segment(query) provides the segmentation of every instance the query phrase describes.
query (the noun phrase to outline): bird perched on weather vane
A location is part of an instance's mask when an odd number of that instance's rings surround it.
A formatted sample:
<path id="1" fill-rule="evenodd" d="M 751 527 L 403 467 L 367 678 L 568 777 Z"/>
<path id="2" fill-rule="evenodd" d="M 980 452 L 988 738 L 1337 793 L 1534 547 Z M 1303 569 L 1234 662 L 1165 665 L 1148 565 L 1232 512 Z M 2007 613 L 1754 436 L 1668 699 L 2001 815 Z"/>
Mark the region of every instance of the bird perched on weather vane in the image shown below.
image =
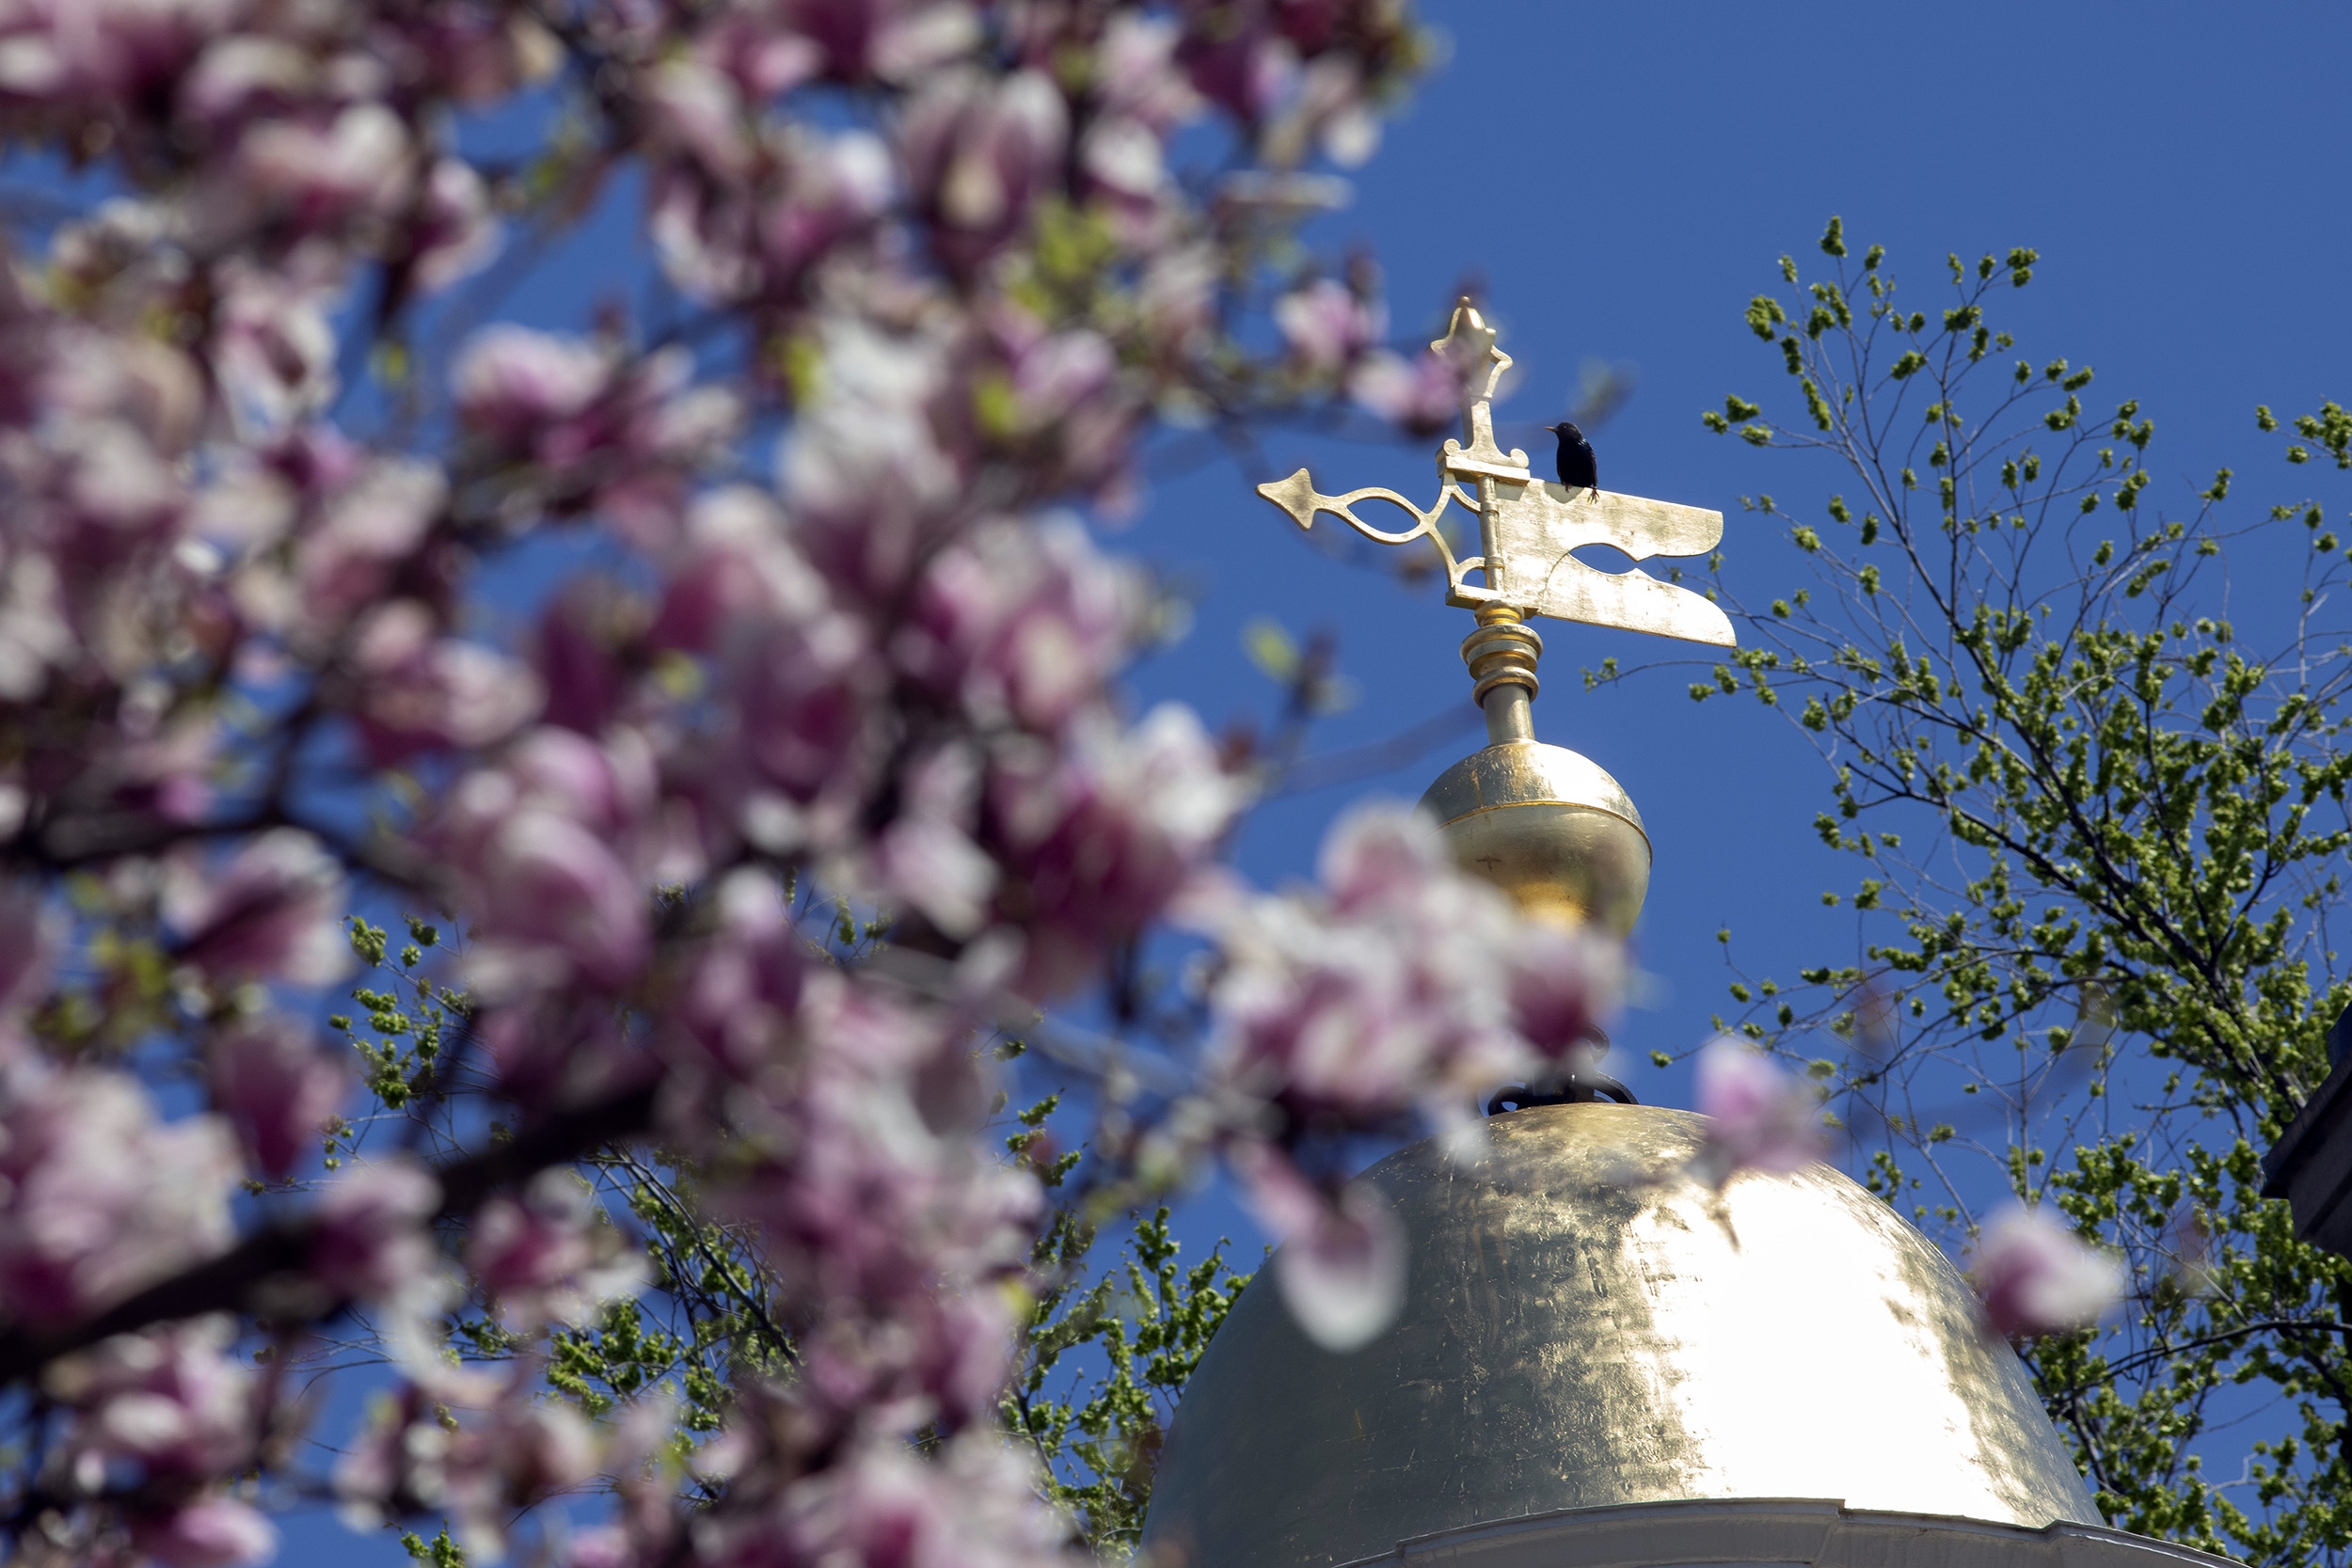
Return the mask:
<path id="1" fill-rule="evenodd" d="M 1564 421 L 1544 428 L 1557 437 L 1556 473 L 1563 486 L 1597 490 L 1597 455 L 1588 439 L 1573 421 Z"/>

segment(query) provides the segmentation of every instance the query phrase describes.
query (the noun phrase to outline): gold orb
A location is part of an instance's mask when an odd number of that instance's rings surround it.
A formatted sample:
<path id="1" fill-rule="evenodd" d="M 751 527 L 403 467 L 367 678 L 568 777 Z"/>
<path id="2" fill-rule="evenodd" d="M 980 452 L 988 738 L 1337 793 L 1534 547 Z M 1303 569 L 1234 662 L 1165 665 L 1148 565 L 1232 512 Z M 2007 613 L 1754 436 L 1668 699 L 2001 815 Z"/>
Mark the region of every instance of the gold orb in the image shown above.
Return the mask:
<path id="1" fill-rule="evenodd" d="M 1492 744 L 1450 767 L 1426 791 L 1420 805 L 1438 818 L 1457 865 L 1506 891 L 1529 916 L 1559 925 L 1592 926 L 1621 939 L 1630 931 L 1644 903 L 1651 866 L 1651 847 L 1637 810 L 1622 787 L 1600 767 L 1573 751 L 1526 738 Z"/>

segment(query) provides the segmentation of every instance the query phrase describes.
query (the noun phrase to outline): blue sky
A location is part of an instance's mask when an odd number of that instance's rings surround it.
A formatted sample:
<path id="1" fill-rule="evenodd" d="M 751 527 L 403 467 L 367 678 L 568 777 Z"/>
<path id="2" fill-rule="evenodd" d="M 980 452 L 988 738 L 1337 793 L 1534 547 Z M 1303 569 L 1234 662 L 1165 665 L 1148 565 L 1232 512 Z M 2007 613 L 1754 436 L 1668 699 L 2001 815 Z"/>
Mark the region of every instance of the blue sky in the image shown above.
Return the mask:
<path id="1" fill-rule="evenodd" d="M 1450 58 L 1398 120 L 1327 233 L 1378 252 L 1400 338 L 1436 314 L 1465 272 L 1479 272 L 1524 378 L 1499 418 L 1533 425 L 1561 417 L 1587 356 L 1638 366 L 1639 390 L 1595 437 L 1607 487 L 1725 511 L 1732 580 L 1762 598 L 1800 579 L 1791 548 L 1738 507 L 1739 496 L 1769 490 L 1796 511 L 1834 487 L 1829 474 L 1706 434 L 1697 415 L 1727 393 L 1777 394 L 1778 372 L 1739 319 L 1749 295 L 1773 289 L 1781 252 L 1807 255 L 1832 213 L 1918 294 L 1939 278 L 1943 255 L 2033 246 L 2042 255 L 2034 286 L 1997 302 L 2023 355 L 2097 366 L 2095 398 L 2137 397 L 2157 426 L 2154 495 L 2178 506 L 2227 464 L 2249 509 L 2300 492 L 2252 424 L 2255 403 L 2289 411 L 2352 395 L 2352 217 L 2342 173 L 2352 143 L 2352 10 L 2341 7 L 1693 5 L 1571 6 L 1553 0 L 1456 0 L 1422 8 L 1451 38 Z M 1540 737 L 1585 752 L 1618 778 L 1642 809 L 1658 853 L 1638 947 L 1657 1005 L 1628 1017 L 1613 1061 L 1645 1100 L 1687 1104 L 1687 1080 L 1645 1066 L 1646 1051 L 1695 1045 L 1725 998 L 1717 928 L 1729 926 L 1746 968 L 1781 974 L 1853 956 L 1854 926 L 1819 902 L 1853 877 L 1808 826 L 1827 796 L 1819 766 L 1786 723 L 1745 702 L 1689 703 L 1684 669 L 1587 697 L 1571 677 L 1581 663 L 1684 657 L 1677 646 L 1619 633 L 1547 627 L 1549 687 L 1535 712 Z M 1226 463 L 1159 483 L 1120 544 L 1201 587 L 1192 633 L 1136 681 L 1138 699 L 1185 698 L 1212 723 L 1266 706 L 1272 689 L 1241 653 L 1241 627 L 1255 616 L 1333 630 L 1359 703 L 1321 728 L 1318 749 L 1378 740 L 1468 697 L 1454 648 L 1469 621 L 1438 596 L 1320 557 Z M 1264 882 L 1308 875 L 1324 827 L 1357 794 L 1414 798 L 1469 738 L 1390 773 L 1263 807 L 1242 840 L 1243 867 Z M 1431 470 L 1423 451 L 1347 447 L 1268 432 L 1273 474 L 1308 463 L 1327 491 L 1377 483 L 1425 493 Z M 403 1562 L 389 1541 L 351 1538 L 324 1517 L 293 1522 L 280 1561 Z M 1257 1249 L 1246 1219 L 1215 1191 L 1193 1204 L 1184 1228 L 1197 1243 L 1229 1231 Z"/>
<path id="2" fill-rule="evenodd" d="M 2352 361 L 2351 219 L 2334 179 L 2352 130 L 2340 68 L 2352 52 L 2352 14 L 2312 7 L 2201 15 L 2184 8 L 1579 6 L 1486 0 L 1427 8 L 1452 37 L 1451 60 L 1392 130 L 1332 232 L 1369 243 L 1383 260 L 1399 335 L 1431 316 L 1465 272 L 1481 273 L 1524 380 L 1497 419 L 1533 425 L 1561 417 L 1587 356 L 1638 366 L 1637 393 L 1595 436 L 1606 487 L 1724 510 L 1733 584 L 1763 599 L 1803 582 L 1791 547 L 1738 498 L 1769 490 L 1792 511 L 1816 507 L 1836 482 L 1825 468 L 1708 435 L 1697 415 L 1727 393 L 1778 396 L 1776 358 L 1740 325 L 1748 297 L 1777 289 L 1780 253 L 1807 259 L 1833 212 L 1857 248 L 1877 242 L 1915 298 L 1941 283 L 1943 257 L 2028 245 L 2042 253 L 2033 286 L 1994 301 L 2023 355 L 2097 366 L 2093 403 L 2136 396 L 2157 424 L 2155 493 L 2178 506 L 2229 464 L 2251 509 L 2312 480 L 2285 470 L 2252 423 L 2255 403 L 2298 411 L 2344 393 Z M 1819 766 L 1786 723 L 1742 701 L 1690 704 L 1686 666 L 1591 697 L 1555 677 L 1534 710 L 1540 737 L 1583 751 L 1624 783 L 1645 816 L 1658 856 L 1637 946 L 1661 1005 L 1629 1018 L 1616 1060 L 1643 1088 L 1646 1050 L 1693 1044 L 1724 997 L 1718 928 L 1728 925 L 1748 965 L 1777 973 L 1852 956 L 1853 924 L 1821 911 L 1819 894 L 1853 879 L 1809 828 L 1826 797 Z M 1361 701 L 1324 728 L 1322 745 L 1367 742 L 1468 698 L 1454 646 L 1469 622 L 1438 597 L 1323 559 L 1226 465 L 1161 484 L 1128 542 L 1207 585 L 1192 637 L 1141 682 L 1148 693 L 1189 697 L 1212 721 L 1266 695 L 1240 650 L 1240 627 L 1255 615 L 1332 629 Z M 1427 455 L 1270 436 L 1272 472 L 1310 463 L 1326 491 L 1383 483 L 1418 494 L 1431 488 Z M 1262 879 L 1308 874 L 1314 842 L 1350 792 L 1333 789 L 1263 808 L 1245 842 L 1242 863 Z M 1547 668 L 1561 677 L 1612 654 L 1627 664 L 1705 653 L 1661 640 L 1547 624 Z M 1357 786 L 1410 800 L 1468 742 Z"/>

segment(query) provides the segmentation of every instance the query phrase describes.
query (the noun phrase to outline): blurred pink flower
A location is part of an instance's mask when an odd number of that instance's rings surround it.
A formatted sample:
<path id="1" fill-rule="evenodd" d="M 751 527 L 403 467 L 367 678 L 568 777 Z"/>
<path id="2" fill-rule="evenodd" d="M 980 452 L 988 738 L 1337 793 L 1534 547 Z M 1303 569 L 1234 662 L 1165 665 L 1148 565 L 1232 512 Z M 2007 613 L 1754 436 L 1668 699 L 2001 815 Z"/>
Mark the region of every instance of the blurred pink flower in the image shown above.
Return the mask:
<path id="1" fill-rule="evenodd" d="M 806 71 L 842 82 L 903 81 L 919 72 L 935 70 L 971 51 L 984 37 L 978 9 L 965 0 L 780 0 L 779 16 L 794 37 L 810 50 Z"/>
<path id="2" fill-rule="evenodd" d="M 339 388 L 335 361 L 336 338 L 329 318 L 335 291 L 330 280 L 245 266 L 223 268 L 213 362 L 232 418 L 242 430 L 261 437 L 318 415 L 330 404 Z"/>
<path id="3" fill-rule="evenodd" d="M 784 1058 L 792 1042 L 803 984 L 814 961 L 805 942 L 791 927 L 782 886 L 765 873 L 747 867 L 729 874 L 713 898 L 717 928 L 698 956 L 669 1018 L 725 1074 L 748 1081 L 756 1078 L 761 1069 Z"/>
<path id="4" fill-rule="evenodd" d="M 496 254 L 500 241 L 500 227 L 491 213 L 489 193 L 472 165 L 455 157 L 436 161 L 427 174 L 413 238 L 412 276 L 418 287 L 429 293 L 445 289 L 483 267 Z"/>
<path id="5" fill-rule="evenodd" d="M 1230 109 L 1240 121 L 1253 126 L 1287 94 L 1297 79 L 1297 55 L 1293 43 L 1266 26 L 1263 10 L 1234 18 L 1236 24 L 1188 28 L 1177 52 L 1195 87 L 1202 94 Z"/>
<path id="6" fill-rule="evenodd" d="M 310 1028 L 281 1013 L 234 1021 L 214 1037 L 208 1051 L 208 1071 L 213 1106 L 235 1127 L 255 1167 L 264 1176 L 278 1180 L 290 1176 L 304 1154 L 318 1148 L 324 1125 L 342 1110 L 355 1077 L 346 1062 L 319 1051 Z"/>
<path id="7" fill-rule="evenodd" d="M 250 1460 L 261 1434 L 262 1404 L 252 1371 L 226 1356 L 235 1330 L 227 1317 L 213 1317 L 114 1338 L 54 1366 L 43 1380 L 49 1393 L 83 1414 L 72 1438 L 74 1472 L 95 1491 L 110 1460 L 134 1460 L 149 1478 L 205 1478 L 239 1469 Z"/>
<path id="8" fill-rule="evenodd" d="M 746 1519 L 712 1533 L 717 1561 L 749 1564 L 781 1549 L 777 1561 L 869 1568 L 951 1562 L 974 1568 L 1014 1568 L 1071 1561 L 1063 1549 L 1068 1526 L 1037 1498 L 1034 1477 L 1020 1451 L 987 1433 L 957 1438 L 929 1464 L 896 1444 L 865 1442 L 830 1469 L 790 1489 L 775 1516 Z"/>
<path id="9" fill-rule="evenodd" d="M 1210 1060 L 1218 1082 L 1274 1106 L 1287 1126 L 1303 1129 L 1331 1119 L 1372 1126 L 1500 1083 L 1534 1066 L 1528 1046 L 1512 1032 L 1504 959 L 1513 950 L 1517 920 L 1502 894 L 1456 871 L 1434 823 L 1422 814 L 1391 805 L 1368 805 L 1350 811 L 1327 832 L 1320 858 L 1323 890 L 1288 895 L 1246 897 L 1202 912 L 1222 951 L 1223 966 L 1211 990 Z"/>
<path id="10" fill-rule="evenodd" d="M 440 1202 L 440 1185 L 428 1172 L 405 1160 L 349 1164 L 328 1182 L 315 1211 L 317 1227 L 309 1259 L 310 1275 L 330 1290 L 354 1299 L 377 1303 L 435 1283 L 439 1252 L 427 1227 Z"/>
<path id="11" fill-rule="evenodd" d="M 1570 931 L 1534 921 L 1521 921 L 1507 954 L 1508 993 L 1513 1028 L 1545 1060 L 1559 1060 L 1590 1037 L 1613 1014 L 1625 987 L 1625 968 L 1622 945 L 1585 930 Z"/>
<path id="12" fill-rule="evenodd" d="M 286 453 L 324 493 L 314 519 L 300 531 L 294 555 L 295 613 L 308 641 L 321 641 L 345 631 L 355 618 L 385 593 L 396 565 L 422 545 L 448 499 L 445 476 L 436 464 L 405 458 L 352 461 L 348 474 L 333 441 L 297 447 Z"/>
<path id="13" fill-rule="evenodd" d="M 1777 1175 L 1792 1172 L 1820 1158 L 1826 1147 L 1819 1115 L 1820 1099 L 1809 1085 L 1787 1072 L 1763 1053 L 1730 1037 L 1719 1037 L 1702 1050 L 1696 1064 L 1697 1109 L 1709 1119 L 1705 1144 L 1691 1164 L 1692 1174 L 1719 1189 L 1743 1169 Z"/>
<path id="14" fill-rule="evenodd" d="M 1041 527 L 1006 520 L 981 526 L 936 557 L 924 576 L 912 614 L 891 645 L 894 661 L 938 690 L 956 694 L 973 718 L 984 725 L 1010 720 L 1048 735 L 1059 729 L 1085 703 L 1094 701 L 1140 632 L 1143 589 L 1134 571 L 1102 557 L 1074 520 L 1058 518 Z"/>
<path id="15" fill-rule="evenodd" d="M 497 1305 L 500 1322 L 511 1331 L 529 1334 L 551 1323 L 579 1324 L 606 1301 L 630 1291 L 645 1281 L 644 1255 L 612 1227 L 597 1227 L 595 1204 L 571 1172 L 549 1169 L 532 1180 L 518 1198 L 495 1197 L 477 1213 L 466 1256 L 469 1267 Z"/>
<path id="16" fill-rule="evenodd" d="M 272 829 L 248 841 L 219 866 L 202 866 L 192 857 L 178 858 L 167 869 L 162 910 L 167 923 L 180 934 L 179 958 L 217 979 L 253 978 L 283 980 L 299 985 L 323 985 L 339 978 L 349 967 L 350 952 L 341 923 L 348 899 L 340 863 L 311 835 L 294 828 Z"/>
<path id="17" fill-rule="evenodd" d="M 486 843 L 479 885 L 485 903 L 475 953 L 469 956 L 469 972 L 499 995 L 519 981 L 555 987 L 575 979 L 603 989 L 620 989 L 637 976 L 650 950 L 650 887 L 616 860 L 608 845 L 577 821 L 550 811 L 522 808 L 507 818 Z"/>
<path id="18" fill-rule="evenodd" d="M 1461 419 L 1465 379 L 1458 370 L 1433 355 L 1415 355 L 1409 360 L 1387 350 L 1374 350 L 1360 359 L 1347 383 L 1350 395 L 1359 405 L 1411 436 L 1423 436 L 1438 434 L 1457 424 Z"/>
<path id="19" fill-rule="evenodd" d="M 459 418 L 501 446 L 548 462 L 576 461 L 587 442 L 572 423 L 606 395 L 615 382 L 612 356 L 593 345 L 503 323 L 484 329 L 467 344 L 452 375 Z"/>
<path id="20" fill-rule="evenodd" d="M 369 757 L 377 767 L 390 767 L 424 752 L 485 747 L 512 734 L 538 714 L 545 691 L 530 667 L 477 641 L 438 635 L 432 611 L 415 599 L 402 599 L 379 606 L 361 622 L 353 637 L 352 660 L 360 677 L 355 704 L 360 736 Z"/>
<path id="21" fill-rule="evenodd" d="M 1311 374 L 1330 374 L 1344 368 L 1386 335 L 1385 312 L 1375 304 L 1364 301 L 1343 282 L 1325 277 L 1279 299 L 1273 308 L 1276 323 L 1289 350 Z"/>
<path id="22" fill-rule="evenodd" d="M 47 908 L 38 889 L 12 882 L 0 887 L 0 1019 L 34 1001 L 45 985 L 62 938 L 61 923 Z"/>
<path id="23" fill-rule="evenodd" d="M 518 1513 L 550 1495 L 580 1484 L 594 1475 L 600 1453 L 596 1434 L 573 1409 L 542 1397 L 543 1363 L 530 1354 L 514 1357 L 501 1378 L 442 1363 L 437 1355 L 411 1367 L 412 1378 L 389 1397 L 379 1397 L 366 1423 L 335 1468 L 333 1481 L 342 1519 L 353 1528 L 374 1528 L 417 1506 L 448 1512 L 462 1547 L 478 1560 L 494 1560 L 503 1554 L 507 1526 Z"/>
<path id="24" fill-rule="evenodd" d="M 275 1527 L 252 1506 L 227 1497 L 211 1497 L 166 1513 L 139 1515 L 132 1523 L 132 1541 L 136 1549 L 167 1568 L 237 1568 L 267 1560 L 276 1554 L 278 1539 Z"/>
<path id="25" fill-rule="evenodd" d="M 9 1065 L 0 1112 L 0 1309 L 17 1320 L 51 1321 L 101 1307 L 226 1246 L 230 1237 L 229 1194 L 242 1164 L 226 1125 L 209 1116 L 159 1124 L 151 1100 L 135 1081 L 119 1073 L 24 1063 Z"/>
<path id="26" fill-rule="evenodd" d="M 1200 117 L 1206 105 L 1186 78 L 1176 56 L 1183 32 L 1175 18 L 1122 10 L 1112 15 L 1104 28 L 1096 60 L 1099 95 L 1106 111 L 1132 120 L 1163 136 Z"/>
<path id="27" fill-rule="evenodd" d="M 1970 1250 L 1970 1274 L 1979 1294 L 1989 1330 L 1999 1337 L 2013 1338 L 2062 1333 L 2089 1326 L 2121 1299 L 2129 1279 L 2123 1263 L 2113 1255 L 2085 1243 L 2070 1226 L 2040 1208 L 2011 1204 L 1985 1224 Z"/>
<path id="28" fill-rule="evenodd" d="M 380 103 L 361 103 L 344 107 L 328 124 L 310 124 L 288 119 L 261 122 L 245 135 L 237 156 L 232 192 L 261 203 L 266 211 L 304 230 L 321 230 L 358 214 L 388 214 L 407 198 L 416 174 L 409 130 L 396 114 Z"/>
<path id="29" fill-rule="evenodd" d="M 990 828 L 981 838 L 1006 874 L 997 893 L 997 914 L 1028 933 L 1022 984 L 1038 995 L 1057 994 L 1083 978 L 1105 950 L 1158 915 L 1207 863 L 1216 843 L 1248 799 L 1247 784 L 1227 771 L 1191 710 L 1164 704 L 1129 730 L 1120 731 L 1104 717 L 1074 726 L 1057 756 L 1041 747 L 1012 749 L 994 760 L 988 791 Z"/>
<path id="30" fill-rule="evenodd" d="M 936 242 L 949 264 L 974 266 L 1014 236 L 1027 217 L 1031 203 L 1058 177 L 1069 132 L 1067 104 L 1052 78 L 1037 71 L 1020 71 L 999 78 L 975 70 L 944 71 L 930 78 L 906 109 L 899 143 L 915 197 L 942 224 Z"/>
<path id="31" fill-rule="evenodd" d="M 897 173 L 885 143 L 869 133 L 850 130 L 820 140 L 805 137 L 792 148 L 791 177 L 780 198 L 764 204 L 759 223 L 760 251 L 768 271 L 765 288 L 771 295 L 787 297 L 801 285 L 808 269 L 850 239 L 863 237 L 886 210 L 896 186 Z"/>
<path id="32" fill-rule="evenodd" d="M 1393 1322 L 1405 1300 L 1409 1262 L 1405 1230 L 1377 1192 L 1359 1183 L 1349 1183 L 1331 1196 L 1316 1191 L 1279 1154 L 1259 1147 L 1235 1157 L 1253 1209 L 1281 1242 L 1271 1261 L 1276 1282 L 1295 1322 L 1311 1341 L 1327 1352 L 1342 1355 L 1371 1343 Z"/>

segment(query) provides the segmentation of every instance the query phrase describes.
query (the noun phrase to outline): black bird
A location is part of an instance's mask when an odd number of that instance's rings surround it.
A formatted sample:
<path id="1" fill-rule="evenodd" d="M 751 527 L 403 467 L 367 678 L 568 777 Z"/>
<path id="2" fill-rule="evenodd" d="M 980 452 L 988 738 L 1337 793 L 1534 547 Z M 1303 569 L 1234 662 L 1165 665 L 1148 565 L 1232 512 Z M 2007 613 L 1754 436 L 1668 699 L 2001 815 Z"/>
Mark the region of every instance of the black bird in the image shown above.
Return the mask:
<path id="1" fill-rule="evenodd" d="M 1557 472 L 1560 483 L 1565 486 L 1597 490 L 1597 458 L 1593 448 L 1581 430 L 1571 421 L 1545 427 L 1558 437 Z"/>

